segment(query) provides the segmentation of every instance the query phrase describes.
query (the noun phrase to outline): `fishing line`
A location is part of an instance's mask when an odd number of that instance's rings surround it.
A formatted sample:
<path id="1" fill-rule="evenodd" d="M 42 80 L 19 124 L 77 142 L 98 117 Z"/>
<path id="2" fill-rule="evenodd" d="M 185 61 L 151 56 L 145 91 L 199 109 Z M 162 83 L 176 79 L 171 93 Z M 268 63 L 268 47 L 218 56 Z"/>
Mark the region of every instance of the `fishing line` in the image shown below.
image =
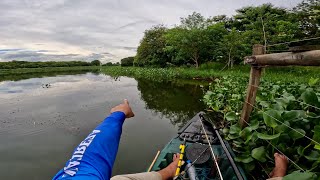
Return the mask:
<path id="1" fill-rule="evenodd" d="M 264 140 L 269 144 L 272 146 L 279 152 L 283 155 L 293 164 L 301 170 L 304 171 L 306 170 L 303 169 L 292 160 L 281 151 L 271 143 L 268 141 L 264 139 L 262 140 Z M 250 124 L 242 118 L 241 119 L 250 127 Z M 258 133 L 260 133 L 256 130 L 253 130 Z"/>
<path id="2" fill-rule="evenodd" d="M 295 101 L 299 102 L 305 104 L 306 104 L 306 105 L 314 108 L 320 110 L 320 108 L 309 104 L 298 100 L 292 100 Z"/>
<path id="3" fill-rule="evenodd" d="M 211 153 L 214 159 L 215 164 L 217 168 L 219 175 L 221 179 L 222 180 L 223 180 L 223 178 L 218 164 L 217 161 L 216 157 L 214 153 L 210 142 L 205 129 L 203 123 L 201 119 L 199 119 L 203 130 L 205 134 L 206 139 L 209 145 Z"/>
<path id="4" fill-rule="evenodd" d="M 250 103 L 246 101 L 244 101 L 254 108 L 256 108 L 260 110 L 265 114 L 275 120 L 283 125 L 284 125 L 294 131 L 306 138 L 311 141 L 319 145 L 320 145 L 320 143 L 316 141 L 311 138 L 300 132 L 288 125 L 282 122 L 276 118 L 272 116 L 265 112 L 261 109 L 256 106 L 255 106 Z"/>
<path id="5" fill-rule="evenodd" d="M 196 163 L 198 159 L 206 152 L 209 147 L 209 146 L 202 152 L 201 152 L 199 156 L 193 161 L 189 167 L 187 167 L 183 172 L 182 171 L 178 177 L 182 178 L 182 175 L 184 175 L 184 173 L 188 171 L 189 168 L 195 164 L 195 161 Z"/>
<path id="6" fill-rule="evenodd" d="M 310 40 L 320 39 L 320 37 L 315 37 L 313 38 L 308 38 L 300 40 L 292 41 L 285 42 L 281 43 L 279 43 L 268 45 L 266 46 L 269 47 L 274 46 L 287 44 L 295 42 L 300 42 Z"/>

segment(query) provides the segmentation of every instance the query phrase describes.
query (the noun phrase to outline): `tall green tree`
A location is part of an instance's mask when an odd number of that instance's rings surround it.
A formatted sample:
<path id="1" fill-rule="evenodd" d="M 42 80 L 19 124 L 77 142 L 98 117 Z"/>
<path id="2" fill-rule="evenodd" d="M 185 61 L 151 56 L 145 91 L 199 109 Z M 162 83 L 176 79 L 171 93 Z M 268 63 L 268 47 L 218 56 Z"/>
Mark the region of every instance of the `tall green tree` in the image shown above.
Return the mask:
<path id="1" fill-rule="evenodd" d="M 224 67 L 228 67 L 233 68 L 234 63 L 239 63 L 242 61 L 243 57 L 247 55 L 250 51 L 251 50 L 251 46 L 246 43 L 247 39 L 247 34 L 239 31 L 234 28 L 229 32 L 229 33 L 224 36 L 222 41 L 220 42 L 220 46 L 222 50 L 222 54 L 221 56 L 222 61 L 226 62 L 226 66 Z"/>
<path id="2" fill-rule="evenodd" d="M 203 29 L 186 29 L 178 27 L 176 28 L 171 30 L 166 34 L 166 38 L 170 48 L 175 47 L 176 52 L 176 56 L 181 55 L 182 55 L 186 58 L 186 62 L 190 62 L 194 63 L 196 67 L 200 67 L 199 66 L 203 61 L 204 63 L 204 59 L 208 53 L 210 40 L 207 31 Z"/>
<path id="3" fill-rule="evenodd" d="M 133 66 L 134 61 L 134 57 L 128 57 L 121 59 L 121 66 Z"/>
<path id="4" fill-rule="evenodd" d="M 205 29 L 210 25 L 213 23 L 211 19 L 208 19 L 203 16 L 200 13 L 194 12 L 190 15 L 189 15 L 185 18 L 180 18 L 180 27 L 184 29 L 190 30 L 195 29 Z"/>
<path id="5" fill-rule="evenodd" d="M 242 32 L 246 32 L 248 36 L 248 41 L 247 43 L 251 45 L 256 44 L 263 44 L 267 45 L 281 42 L 293 40 L 294 38 L 294 34 L 296 34 L 298 30 L 298 25 L 294 19 L 291 13 L 287 10 L 283 8 L 275 7 L 271 4 L 264 4 L 257 7 L 247 7 L 237 10 L 237 14 L 233 18 L 233 22 L 232 26 L 238 30 Z"/>
<path id="6" fill-rule="evenodd" d="M 187 63 L 193 63 L 197 68 L 202 63 L 207 61 L 213 58 L 213 53 L 217 43 L 213 41 L 219 41 L 224 33 L 224 26 L 221 24 L 214 26 L 212 20 L 204 18 L 201 14 L 195 12 L 192 14 L 185 18 L 181 18 L 181 25 L 168 31 L 165 37 L 166 37 L 167 43 L 166 52 L 170 53 L 172 58 L 173 63 L 184 61 L 182 62 Z"/>
<path id="7" fill-rule="evenodd" d="M 299 35 L 299 38 L 314 37 L 319 36 L 320 34 L 320 1 L 318 0 L 304 0 L 294 8 L 294 12 L 298 21 L 301 32 Z"/>
<path id="8" fill-rule="evenodd" d="M 154 66 L 161 66 L 161 67 L 165 66 L 168 59 L 167 55 L 164 50 L 166 43 L 165 34 L 167 30 L 167 28 L 162 25 L 158 25 L 158 26 L 153 27 L 150 29 L 145 31 L 144 36 L 139 45 L 137 51 L 137 55 L 135 56 L 134 63 L 137 66 L 147 66 L 145 65 Z"/>
<path id="9" fill-rule="evenodd" d="M 93 60 L 91 63 L 91 65 L 96 66 L 100 66 L 101 64 L 102 63 L 98 60 Z"/>

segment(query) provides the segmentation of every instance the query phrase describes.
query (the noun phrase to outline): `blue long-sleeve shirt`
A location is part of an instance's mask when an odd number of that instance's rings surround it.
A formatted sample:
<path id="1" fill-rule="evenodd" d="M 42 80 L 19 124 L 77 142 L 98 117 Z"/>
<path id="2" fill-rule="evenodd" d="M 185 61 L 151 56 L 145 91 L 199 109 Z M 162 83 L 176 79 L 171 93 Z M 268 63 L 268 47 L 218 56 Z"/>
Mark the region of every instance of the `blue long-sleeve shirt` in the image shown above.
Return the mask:
<path id="1" fill-rule="evenodd" d="M 109 180 L 111 176 L 112 170 L 113 165 L 115 160 L 118 149 L 120 138 L 122 131 L 122 126 L 125 119 L 125 114 L 122 112 L 115 112 L 110 115 L 99 125 L 76 147 L 70 160 L 66 163 L 64 168 L 57 173 L 53 179 L 53 180 L 68 179 L 77 180 L 90 179 Z"/>

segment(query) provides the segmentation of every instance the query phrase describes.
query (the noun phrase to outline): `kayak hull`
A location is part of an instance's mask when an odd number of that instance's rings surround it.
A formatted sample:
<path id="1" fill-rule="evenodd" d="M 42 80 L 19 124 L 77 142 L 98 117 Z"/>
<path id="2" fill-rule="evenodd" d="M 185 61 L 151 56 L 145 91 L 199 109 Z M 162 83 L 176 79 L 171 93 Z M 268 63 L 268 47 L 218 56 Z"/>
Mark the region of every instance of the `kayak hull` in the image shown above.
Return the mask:
<path id="1" fill-rule="evenodd" d="M 171 140 L 161 151 L 155 162 L 151 168 L 151 171 L 158 171 L 168 166 L 173 160 L 173 156 L 175 153 L 179 153 L 179 146 L 183 143 L 185 138 L 182 139 L 183 134 L 187 131 L 190 135 L 190 126 L 200 126 L 195 124 L 199 119 L 199 115 L 204 115 L 206 113 L 200 112 L 191 119 L 184 127 L 180 129 L 176 137 L 172 138 Z M 234 170 L 223 148 L 220 143 L 215 140 L 211 140 L 211 146 L 215 154 L 218 159 L 218 163 L 223 179 L 234 180 L 238 179 Z M 214 164 L 213 158 L 211 156 L 210 159 L 204 163 L 198 164 L 194 164 L 197 174 L 198 180 L 205 179 L 220 179 Z M 203 137 L 203 141 L 199 142 L 186 141 L 186 148 L 190 147 L 196 143 L 208 146 L 208 144 Z M 234 154 L 229 144 L 225 140 L 224 142 L 227 149 L 234 159 Z M 244 180 L 246 180 L 245 174 L 241 167 L 238 164 L 237 166 Z M 214 125 L 211 129 L 209 126 L 207 133 L 210 134 L 214 134 Z M 200 134 L 196 134 L 200 136 L 205 136 L 201 132 Z M 185 169 L 183 166 L 181 171 Z M 186 162 L 186 155 L 184 159 Z"/>

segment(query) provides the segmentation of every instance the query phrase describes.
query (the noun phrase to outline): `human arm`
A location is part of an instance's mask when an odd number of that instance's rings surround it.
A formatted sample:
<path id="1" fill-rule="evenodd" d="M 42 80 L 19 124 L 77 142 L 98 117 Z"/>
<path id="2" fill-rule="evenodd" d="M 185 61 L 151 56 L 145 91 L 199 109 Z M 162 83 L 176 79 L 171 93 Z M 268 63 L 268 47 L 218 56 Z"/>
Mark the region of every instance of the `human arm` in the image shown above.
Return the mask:
<path id="1" fill-rule="evenodd" d="M 89 177 L 92 179 L 110 179 L 113 165 L 115 160 L 118 149 L 120 138 L 122 131 L 122 126 L 125 118 L 129 118 L 134 116 L 132 111 L 127 100 L 124 100 L 124 103 L 112 108 L 111 113 L 108 117 L 89 134 L 75 149 L 72 156 L 65 166 L 53 179 L 62 179 L 66 178 L 79 179 L 84 179 Z"/>

